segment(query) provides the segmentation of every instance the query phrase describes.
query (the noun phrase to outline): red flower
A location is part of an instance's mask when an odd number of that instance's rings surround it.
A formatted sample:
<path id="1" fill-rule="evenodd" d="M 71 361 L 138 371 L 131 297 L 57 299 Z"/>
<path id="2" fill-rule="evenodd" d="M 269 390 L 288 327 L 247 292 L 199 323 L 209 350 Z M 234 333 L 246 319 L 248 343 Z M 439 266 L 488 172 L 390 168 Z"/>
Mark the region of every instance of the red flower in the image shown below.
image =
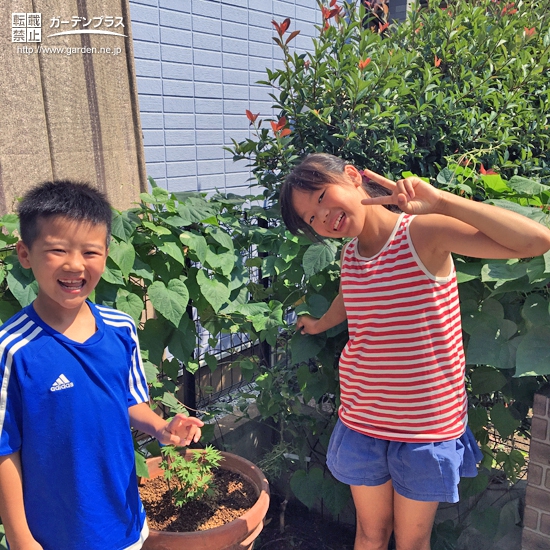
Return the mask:
<path id="1" fill-rule="evenodd" d="M 435 55 L 434 58 L 434 63 L 435 67 L 439 67 L 441 63 L 442 60 Z"/>
<path id="2" fill-rule="evenodd" d="M 246 113 L 246 115 L 250 122 L 250 124 L 253 124 L 256 120 L 258 117 L 260 113 L 254 114 L 249 110 L 247 108 Z"/>
<path id="3" fill-rule="evenodd" d="M 485 169 L 482 163 L 480 166 L 480 173 L 483 175 L 499 175 L 495 171 L 491 169 L 485 170 Z"/>
<path id="4" fill-rule="evenodd" d="M 371 58 L 369 57 L 364 60 L 360 60 L 358 64 L 358 66 L 361 71 L 365 69 L 371 61 Z"/>

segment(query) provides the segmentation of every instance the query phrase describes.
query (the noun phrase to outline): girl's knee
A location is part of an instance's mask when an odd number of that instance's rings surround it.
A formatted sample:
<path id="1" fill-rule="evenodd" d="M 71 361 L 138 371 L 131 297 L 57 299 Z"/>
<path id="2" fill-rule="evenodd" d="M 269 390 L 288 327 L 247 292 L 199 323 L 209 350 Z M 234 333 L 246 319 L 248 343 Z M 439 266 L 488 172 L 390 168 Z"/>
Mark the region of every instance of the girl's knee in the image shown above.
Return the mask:
<path id="1" fill-rule="evenodd" d="M 392 528 L 364 529 L 358 521 L 356 531 L 356 537 L 354 550 L 387 550 L 390 537 L 392 532 Z"/>

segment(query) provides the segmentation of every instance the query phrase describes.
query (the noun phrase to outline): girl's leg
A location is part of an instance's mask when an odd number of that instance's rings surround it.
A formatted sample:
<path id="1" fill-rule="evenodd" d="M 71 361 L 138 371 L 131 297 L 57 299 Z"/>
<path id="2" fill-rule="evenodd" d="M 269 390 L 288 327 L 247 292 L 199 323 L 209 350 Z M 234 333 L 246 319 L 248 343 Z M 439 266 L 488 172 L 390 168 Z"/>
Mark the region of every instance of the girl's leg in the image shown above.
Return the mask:
<path id="1" fill-rule="evenodd" d="M 394 531 L 396 542 L 397 550 L 430 550 L 430 540 L 432 528 L 439 502 L 424 502 L 412 500 L 404 497 L 394 492 L 393 498 L 394 504 Z"/>
<path id="2" fill-rule="evenodd" d="M 387 550 L 389 541 L 393 528 L 393 488 L 391 480 L 379 486 L 351 486 L 351 491 L 356 509 L 357 521 L 356 536 L 354 550 Z"/>

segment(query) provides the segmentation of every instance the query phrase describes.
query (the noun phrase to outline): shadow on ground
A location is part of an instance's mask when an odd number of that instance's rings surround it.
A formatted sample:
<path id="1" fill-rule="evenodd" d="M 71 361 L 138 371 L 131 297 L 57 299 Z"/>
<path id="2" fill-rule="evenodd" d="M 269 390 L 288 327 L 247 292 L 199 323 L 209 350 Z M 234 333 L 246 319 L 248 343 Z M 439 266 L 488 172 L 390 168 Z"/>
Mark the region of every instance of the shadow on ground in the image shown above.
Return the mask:
<path id="1" fill-rule="evenodd" d="M 288 503 L 285 513 L 284 533 L 280 533 L 280 501 L 273 494 L 266 520 L 266 524 L 254 546 L 254 550 L 353 550 L 354 534 L 354 526 L 332 521 L 329 514 L 322 515 L 317 512 L 309 510 L 297 502 Z"/>

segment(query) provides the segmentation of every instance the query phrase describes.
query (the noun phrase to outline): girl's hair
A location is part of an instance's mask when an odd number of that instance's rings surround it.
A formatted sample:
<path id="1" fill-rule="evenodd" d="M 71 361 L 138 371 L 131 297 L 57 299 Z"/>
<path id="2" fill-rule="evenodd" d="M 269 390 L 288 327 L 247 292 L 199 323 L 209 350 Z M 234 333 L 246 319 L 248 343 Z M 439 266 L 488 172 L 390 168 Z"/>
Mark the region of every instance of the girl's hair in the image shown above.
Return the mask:
<path id="1" fill-rule="evenodd" d="M 294 190 L 309 192 L 318 190 L 327 184 L 340 184 L 346 167 L 349 163 L 338 157 L 324 153 L 315 153 L 309 155 L 289 173 L 281 187 L 279 199 L 282 217 L 287 228 L 292 234 L 297 235 L 303 234 L 313 240 L 319 240 L 319 236 L 312 229 L 299 215 L 294 208 L 292 200 L 292 194 Z M 363 176 L 362 186 L 370 197 L 390 194 L 389 190 Z M 398 208 L 389 208 L 394 211 Z"/>
<path id="2" fill-rule="evenodd" d="M 78 222 L 86 222 L 96 225 L 104 225 L 107 232 L 107 247 L 109 243 L 111 230 L 112 212 L 111 207 L 105 195 L 90 185 L 85 183 L 75 182 L 70 180 L 46 181 L 33 188 L 26 193 L 18 207 L 18 211 L 20 223 L 20 235 L 23 242 L 30 248 L 39 235 L 39 220 L 60 216 Z"/>

